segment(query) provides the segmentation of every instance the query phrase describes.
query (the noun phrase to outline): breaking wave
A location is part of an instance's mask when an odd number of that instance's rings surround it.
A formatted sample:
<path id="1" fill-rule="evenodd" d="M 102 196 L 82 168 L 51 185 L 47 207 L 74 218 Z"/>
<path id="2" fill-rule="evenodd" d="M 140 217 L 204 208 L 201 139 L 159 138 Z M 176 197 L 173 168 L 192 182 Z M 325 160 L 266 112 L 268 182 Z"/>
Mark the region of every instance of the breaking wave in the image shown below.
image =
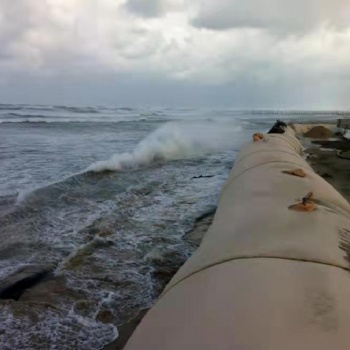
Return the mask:
<path id="1" fill-rule="evenodd" d="M 241 127 L 232 123 L 228 123 L 217 125 L 210 123 L 175 123 L 171 122 L 162 126 L 139 143 L 132 152 L 113 155 L 110 159 L 96 162 L 89 166 L 86 171 L 98 172 L 103 171 L 117 171 L 142 167 L 150 164 L 156 161 L 160 161 L 184 159 L 199 157 L 208 154 L 223 151 L 233 146 L 240 138 Z"/>

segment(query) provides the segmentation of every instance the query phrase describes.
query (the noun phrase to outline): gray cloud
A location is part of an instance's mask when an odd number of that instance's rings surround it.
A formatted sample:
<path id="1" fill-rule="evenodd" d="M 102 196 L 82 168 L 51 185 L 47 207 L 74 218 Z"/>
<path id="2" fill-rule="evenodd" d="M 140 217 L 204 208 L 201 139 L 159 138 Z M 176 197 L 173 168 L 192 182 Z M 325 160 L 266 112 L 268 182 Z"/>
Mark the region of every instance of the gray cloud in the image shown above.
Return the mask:
<path id="1" fill-rule="evenodd" d="M 162 1 L 160 0 L 128 0 L 125 6 L 130 12 L 134 13 L 143 17 L 157 17 L 161 15 L 164 9 L 162 5 Z"/>
<path id="2" fill-rule="evenodd" d="M 14 52 L 16 44 L 26 32 L 26 29 L 29 25 L 30 20 L 27 15 L 29 8 L 28 4 L 23 1 L 13 2 L 9 0 L 5 0 L 0 3 L 0 38 L 1 56 L 0 61 L 7 61 L 16 57 Z"/>
<path id="3" fill-rule="evenodd" d="M 171 101 L 170 95 L 175 93 L 177 103 L 189 101 L 227 101 L 236 105 L 271 105 L 275 98 L 281 101 L 289 100 L 291 104 L 304 105 L 299 91 L 304 90 L 304 96 L 319 103 L 336 101 L 340 104 L 347 99 L 346 93 L 350 79 L 350 25 L 346 27 L 343 18 L 348 12 L 349 5 L 341 0 L 334 0 L 332 8 L 328 0 L 317 0 L 318 8 L 314 11 L 316 0 L 308 0 L 302 5 L 301 1 L 263 0 L 258 1 L 198 0 L 199 7 L 182 0 L 133 1 L 126 4 L 124 0 L 60 0 L 41 2 L 34 0 L 0 0 L 0 72 L 1 96 L 8 99 L 13 95 L 19 99 L 53 98 L 75 96 L 77 100 L 98 100 L 113 99 L 114 95 L 123 96 L 123 101 Z M 15 79 L 17 95 L 11 85 Z M 217 29 L 203 29 L 198 26 L 212 27 Z M 33 88 L 26 91 L 25 87 L 32 84 Z M 60 89 L 60 84 L 65 85 L 65 90 Z"/>
<path id="4" fill-rule="evenodd" d="M 294 33 L 298 34 L 307 31 L 312 30 L 320 26 L 325 25 L 336 27 L 343 27 L 349 25 L 350 3 L 346 0 L 295 0 L 291 1 L 271 0 L 221 0 L 213 1 L 199 0 L 198 5 L 198 12 L 192 22 L 196 26 L 216 30 L 225 30 L 231 28 L 249 27 L 250 28 L 261 28 L 289 34 Z"/>

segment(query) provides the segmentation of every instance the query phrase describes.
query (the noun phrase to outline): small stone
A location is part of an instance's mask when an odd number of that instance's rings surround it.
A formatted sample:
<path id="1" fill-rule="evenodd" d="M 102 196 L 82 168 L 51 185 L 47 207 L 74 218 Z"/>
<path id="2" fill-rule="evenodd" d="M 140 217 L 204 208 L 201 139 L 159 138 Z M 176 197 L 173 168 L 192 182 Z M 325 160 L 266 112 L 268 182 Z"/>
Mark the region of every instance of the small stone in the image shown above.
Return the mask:
<path id="1" fill-rule="evenodd" d="M 113 313 L 109 310 L 101 310 L 98 314 L 96 318 L 96 320 L 102 323 L 108 324 L 113 322 Z"/>
<path id="2" fill-rule="evenodd" d="M 81 311 L 85 310 L 89 308 L 89 302 L 86 300 L 81 300 L 79 301 L 75 304 L 75 306 L 76 310 Z"/>
<path id="3" fill-rule="evenodd" d="M 111 230 L 107 229 L 104 229 L 100 231 L 99 234 L 100 237 L 107 237 L 113 235 L 113 232 Z"/>

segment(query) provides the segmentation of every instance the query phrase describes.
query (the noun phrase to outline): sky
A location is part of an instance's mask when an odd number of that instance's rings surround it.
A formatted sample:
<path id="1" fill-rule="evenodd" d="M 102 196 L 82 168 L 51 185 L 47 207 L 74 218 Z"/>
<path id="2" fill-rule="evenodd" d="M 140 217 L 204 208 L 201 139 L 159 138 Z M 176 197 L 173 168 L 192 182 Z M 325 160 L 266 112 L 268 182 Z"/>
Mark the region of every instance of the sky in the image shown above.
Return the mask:
<path id="1" fill-rule="evenodd" d="M 350 109 L 350 1 L 344 0 L 135 0 L 0 0 L 0 102 L 84 105 L 108 104 L 119 105 L 230 107 L 240 109 L 271 108 L 300 109 Z"/>

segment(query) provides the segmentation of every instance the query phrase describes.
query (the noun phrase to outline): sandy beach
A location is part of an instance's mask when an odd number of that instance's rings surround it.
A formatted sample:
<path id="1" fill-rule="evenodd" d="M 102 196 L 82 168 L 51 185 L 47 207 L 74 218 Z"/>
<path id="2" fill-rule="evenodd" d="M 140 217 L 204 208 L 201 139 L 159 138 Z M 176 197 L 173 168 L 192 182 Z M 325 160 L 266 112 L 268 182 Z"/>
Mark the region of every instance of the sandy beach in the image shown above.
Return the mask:
<path id="1" fill-rule="evenodd" d="M 350 163 L 350 141 L 341 136 L 336 134 L 336 121 L 333 122 L 335 123 L 323 124 L 321 128 L 326 128 L 331 131 L 330 137 L 316 137 L 312 138 L 308 137 L 303 133 L 299 133 L 299 137 L 306 149 L 304 151 L 307 157 L 307 160 L 317 174 L 324 178 L 328 182 L 349 201 L 350 197 L 349 171 Z M 308 129 L 318 126 L 320 125 L 316 123 L 306 125 Z"/>

